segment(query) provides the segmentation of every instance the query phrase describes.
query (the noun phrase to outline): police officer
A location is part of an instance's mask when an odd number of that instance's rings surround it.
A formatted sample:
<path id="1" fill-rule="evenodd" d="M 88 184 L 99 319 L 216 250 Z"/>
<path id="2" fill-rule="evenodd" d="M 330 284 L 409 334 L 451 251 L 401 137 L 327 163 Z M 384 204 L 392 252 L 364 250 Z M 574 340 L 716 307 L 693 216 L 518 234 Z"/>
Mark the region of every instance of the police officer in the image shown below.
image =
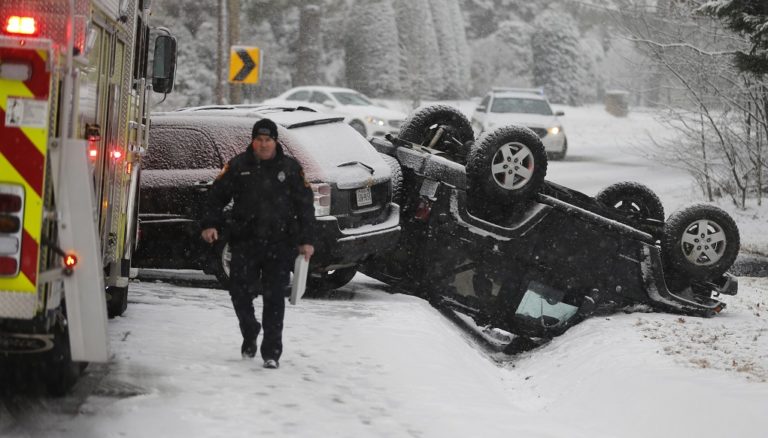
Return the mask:
<path id="1" fill-rule="evenodd" d="M 261 352 L 265 368 L 278 368 L 282 349 L 282 335 L 286 293 L 293 262 L 298 252 L 308 261 L 315 249 L 311 243 L 315 218 L 313 202 L 314 196 L 297 161 L 285 155 L 280 144 L 277 143 L 278 132 L 276 124 L 268 119 L 261 119 L 253 125 L 251 144 L 246 150 L 229 161 L 212 186 L 206 214 L 202 222 L 202 238 L 210 244 L 218 239 L 224 222 L 223 209 L 234 199 L 229 241 L 232 254 L 230 269 L 230 293 L 243 338 L 241 349 L 242 358 L 253 358 L 257 350 L 257 337 L 262 326 L 255 317 L 253 303 L 255 283 L 261 280 L 263 300 L 262 322 L 264 331 Z"/>

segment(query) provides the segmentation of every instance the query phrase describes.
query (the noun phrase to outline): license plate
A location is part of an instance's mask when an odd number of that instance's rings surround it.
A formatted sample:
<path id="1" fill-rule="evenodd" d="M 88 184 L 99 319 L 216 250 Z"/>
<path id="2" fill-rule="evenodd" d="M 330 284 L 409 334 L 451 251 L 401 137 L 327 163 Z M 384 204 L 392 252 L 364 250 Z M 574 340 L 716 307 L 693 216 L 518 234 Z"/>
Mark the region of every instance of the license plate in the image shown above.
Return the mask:
<path id="1" fill-rule="evenodd" d="M 367 187 L 356 190 L 357 205 L 361 206 L 372 205 L 372 200 L 371 189 L 368 187 Z"/>

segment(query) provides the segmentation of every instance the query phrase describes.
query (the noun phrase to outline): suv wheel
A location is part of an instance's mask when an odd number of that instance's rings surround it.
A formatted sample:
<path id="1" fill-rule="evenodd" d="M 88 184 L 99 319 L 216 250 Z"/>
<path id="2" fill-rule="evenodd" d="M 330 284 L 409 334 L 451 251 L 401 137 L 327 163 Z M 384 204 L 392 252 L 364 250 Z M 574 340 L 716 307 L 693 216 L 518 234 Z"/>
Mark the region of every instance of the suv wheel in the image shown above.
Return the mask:
<path id="1" fill-rule="evenodd" d="M 524 127 L 509 126 L 496 129 L 481 136 L 470 153 L 466 169 L 470 188 L 479 189 L 491 197 L 494 201 L 507 204 L 527 198 L 536 193 L 544 182 L 547 166 L 546 152 L 540 138 L 532 131 Z"/>
<path id="2" fill-rule="evenodd" d="M 462 164 L 466 163 L 466 158 L 469 150 L 469 146 L 474 139 L 474 132 L 470 123 L 466 116 L 457 109 L 446 105 L 436 105 L 423 108 L 413 113 L 405 120 L 400 129 L 398 138 L 448 153 L 450 159 Z M 443 128 L 442 136 L 436 140 L 435 136 L 440 132 L 438 128 Z"/>
<path id="3" fill-rule="evenodd" d="M 122 316 L 127 309 L 127 304 L 128 286 L 123 287 L 111 286 L 106 288 L 107 298 L 107 310 L 108 318 L 112 319 L 118 316 Z"/>
<path id="4" fill-rule="evenodd" d="M 357 266 L 353 267 L 343 268 L 332 271 L 330 271 L 320 274 L 311 274 L 307 279 L 307 283 L 305 296 L 312 297 L 344 286 L 350 282 L 357 272 Z"/>
<path id="5" fill-rule="evenodd" d="M 600 203 L 609 208 L 619 210 L 643 219 L 654 219 L 664 221 L 664 210 L 663 205 L 657 195 L 649 188 L 641 184 L 634 182 L 620 182 L 609 186 L 600 191 L 594 198 Z"/>
<path id="6" fill-rule="evenodd" d="M 737 257 L 740 245 L 740 239 L 738 229 L 734 221 L 725 211 L 708 204 L 696 204 L 673 213 L 665 224 L 662 248 L 667 261 L 675 271 L 683 273 L 695 280 L 705 280 L 717 278 L 729 269 Z"/>
<path id="7" fill-rule="evenodd" d="M 228 289 L 230 282 L 230 272 L 232 256 L 230 245 L 228 241 L 229 240 L 221 239 L 215 245 L 214 249 L 216 257 L 215 274 L 217 279 L 222 287 Z"/>
<path id="8" fill-rule="evenodd" d="M 382 158 L 389 166 L 391 171 L 391 183 L 392 201 L 402 207 L 403 195 L 403 178 L 402 169 L 397 159 L 391 156 L 384 154 L 380 154 Z"/>

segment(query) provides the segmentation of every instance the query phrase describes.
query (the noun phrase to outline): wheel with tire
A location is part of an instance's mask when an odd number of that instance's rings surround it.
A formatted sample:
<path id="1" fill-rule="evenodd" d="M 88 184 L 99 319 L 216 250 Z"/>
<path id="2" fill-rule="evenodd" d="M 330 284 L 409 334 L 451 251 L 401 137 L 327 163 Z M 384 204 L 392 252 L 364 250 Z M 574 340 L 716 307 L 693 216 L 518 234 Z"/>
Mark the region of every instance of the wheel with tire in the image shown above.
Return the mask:
<path id="1" fill-rule="evenodd" d="M 214 245 L 215 261 L 215 275 L 220 285 L 226 289 L 228 289 L 230 284 L 230 275 L 232 255 L 230 245 L 227 239 L 221 239 Z"/>
<path id="2" fill-rule="evenodd" d="M 46 355 L 45 365 L 42 369 L 44 374 L 41 376 L 47 391 L 51 396 L 60 397 L 66 395 L 72 387 L 79 379 L 86 364 L 72 361 L 69 339 L 67 328 L 58 324 L 54 329 L 53 348 Z"/>
<path id="3" fill-rule="evenodd" d="M 544 147 L 538 136 L 528 128 L 513 126 L 507 126 L 483 134 L 476 142 L 470 153 L 466 168 L 469 189 L 483 191 L 492 201 L 504 204 L 508 204 L 525 199 L 535 194 L 543 184 L 547 168 L 547 159 Z"/>
<path id="4" fill-rule="evenodd" d="M 343 287 L 351 281 L 357 272 L 357 267 L 347 267 L 319 274 L 312 274 L 307 278 L 307 282 L 305 296 L 311 297 L 326 292 Z"/>
<path id="5" fill-rule="evenodd" d="M 600 191 L 596 196 L 595 199 L 604 206 L 624 212 L 630 215 L 644 219 L 654 219 L 663 221 L 665 216 L 663 205 L 659 198 L 651 189 L 641 184 L 634 182 L 620 182 L 609 186 Z"/>
<path id="6" fill-rule="evenodd" d="M 391 181 L 392 201 L 402 207 L 403 197 L 404 197 L 403 190 L 403 180 L 402 169 L 397 159 L 391 156 L 384 154 L 380 154 L 383 160 L 387 163 L 390 168 L 391 174 Z"/>
<path id="7" fill-rule="evenodd" d="M 365 126 L 364 123 L 358 120 L 353 120 L 349 122 L 349 125 L 358 132 L 364 137 L 367 137 L 367 131 Z"/>
<path id="8" fill-rule="evenodd" d="M 708 280 L 716 278 L 725 273 L 732 265 L 738 254 L 740 246 L 740 238 L 738 229 L 732 218 L 724 211 L 714 206 L 706 204 L 694 204 L 673 213 L 668 219 L 665 225 L 662 246 L 667 263 L 676 271 L 685 275 L 694 280 Z"/>
<path id="9" fill-rule="evenodd" d="M 398 136 L 401 139 L 442 151 L 447 153 L 450 159 L 462 164 L 466 163 L 469 147 L 474 138 L 474 132 L 470 123 L 466 116 L 457 109 L 446 105 L 435 105 L 423 108 L 411 114 L 402 124 Z"/>
<path id="10" fill-rule="evenodd" d="M 128 286 L 123 287 L 111 286 L 106 288 L 107 298 L 107 314 L 110 319 L 123 315 L 127 309 Z"/>

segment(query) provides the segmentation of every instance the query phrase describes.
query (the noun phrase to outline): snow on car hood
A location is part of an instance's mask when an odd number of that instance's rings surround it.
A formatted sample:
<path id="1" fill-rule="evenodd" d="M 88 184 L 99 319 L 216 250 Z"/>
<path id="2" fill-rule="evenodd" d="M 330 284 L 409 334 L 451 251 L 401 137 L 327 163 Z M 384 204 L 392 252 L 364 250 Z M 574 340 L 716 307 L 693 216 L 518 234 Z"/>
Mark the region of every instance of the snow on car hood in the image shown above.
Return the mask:
<path id="1" fill-rule="evenodd" d="M 552 115 L 531 114 L 519 113 L 488 113 L 487 118 L 486 126 L 491 124 L 495 127 L 498 127 L 510 125 L 520 125 L 530 127 L 536 127 L 547 128 L 561 125 L 561 123 L 556 116 Z"/>
<path id="2" fill-rule="evenodd" d="M 286 152 L 301 163 L 310 182 L 322 182 L 336 184 L 339 189 L 351 189 L 386 182 L 391 178 L 390 168 L 375 149 L 358 133 L 348 125 L 342 122 L 333 122 L 323 124 L 304 126 L 287 129 L 280 127 L 279 138 Z"/>

